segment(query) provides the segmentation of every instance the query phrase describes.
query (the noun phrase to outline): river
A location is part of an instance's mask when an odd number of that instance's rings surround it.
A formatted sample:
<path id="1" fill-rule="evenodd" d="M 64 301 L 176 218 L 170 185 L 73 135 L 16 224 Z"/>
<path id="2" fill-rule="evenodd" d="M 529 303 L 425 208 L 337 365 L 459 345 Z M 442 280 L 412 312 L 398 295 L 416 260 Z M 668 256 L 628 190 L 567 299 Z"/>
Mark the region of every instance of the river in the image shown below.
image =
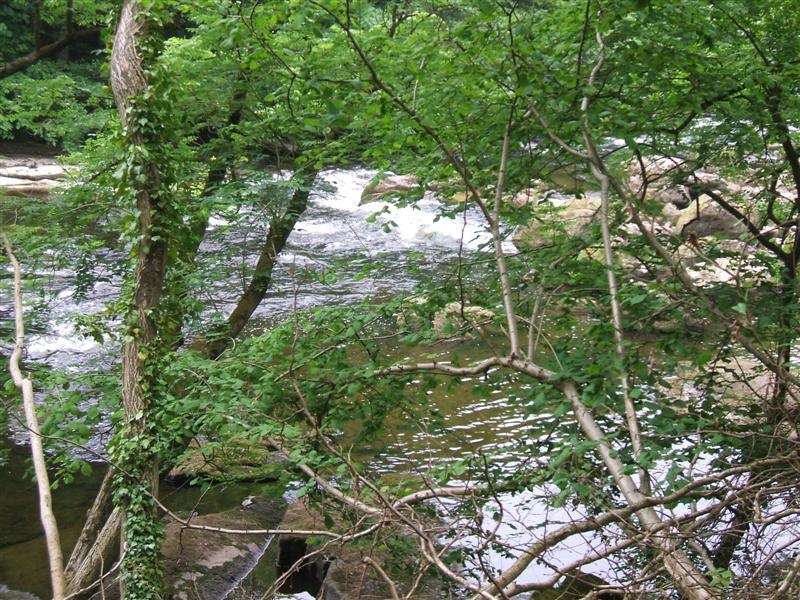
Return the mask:
<path id="1" fill-rule="evenodd" d="M 456 253 L 478 254 L 489 240 L 481 215 L 472 209 L 453 218 L 437 218 L 441 203 L 430 194 L 414 206 L 397 207 L 383 201 L 360 205 L 361 191 L 376 173 L 365 169 L 322 171 L 309 207 L 292 234 L 275 270 L 272 288 L 253 318 L 257 328 L 287 318 L 294 310 L 353 302 L 369 297 L 385 297 L 415 288 L 419 277 L 451 264 Z M 471 394 L 472 381 L 464 380 L 456 387 L 436 392 L 434 400 L 445 420 L 435 427 L 396 418 L 379 446 L 361 451 L 381 471 L 424 471 L 428 466 L 485 452 L 503 452 L 519 444 L 519 426 L 529 417 L 521 413 L 500 389 L 483 398 Z M 120 278 L 109 268 L 98 273 L 90 289 L 81 290 L 74 271 L 47 268 L 42 260 L 36 274 L 45 282 L 48 303 L 46 324 L 27 337 L 27 360 L 74 372 L 111 364 L 119 350 L 74 333 L 73 316 L 99 311 L 119 294 Z M 26 471 L 23 431 L 12 423 L 11 459 L 0 472 L 0 584 L 46 597 L 48 593 L 47 572 L 34 486 Z M 255 213 L 213 216 L 202 250 L 212 268 L 227 270 L 224 276 L 217 275 L 204 290 L 206 305 L 220 312 L 230 311 L 242 285 L 242 265 L 251 258 L 264 230 L 263 215 Z M 99 467 L 93 473 L 57 490 L 55 507 L 66 548 L 74 542 L 102 473 Z M 199 491 L 192 489 L 168 489 L 168 504 L 177 509 L 196 508 L 206 513 L 237 506 L 245 495 L 253 493 L 252 487 L 234 486 L 204 497 L 202 506 L 196 507 Z M 91 459 L 91 451 L 102 454 L 105 436 L 94 436 L 88 454 L 76 451 L 79 456 Z M 9 294 L 0 299 L 0 314 L 10 314 Z M 303 272 L 325 272 L 335 272 L 335 277 L 303 277 Z M 481 350 L 474 342 L 461 346 L 468 356 Z M 452 345 L 425 349 L 419 352 L 451 352 Z M 108 266 L 119 257 L 108 255 Z M 518 453 L 508 451 L 509 460 Z M 379 261 L 381 269 L 370 268 Z"/>

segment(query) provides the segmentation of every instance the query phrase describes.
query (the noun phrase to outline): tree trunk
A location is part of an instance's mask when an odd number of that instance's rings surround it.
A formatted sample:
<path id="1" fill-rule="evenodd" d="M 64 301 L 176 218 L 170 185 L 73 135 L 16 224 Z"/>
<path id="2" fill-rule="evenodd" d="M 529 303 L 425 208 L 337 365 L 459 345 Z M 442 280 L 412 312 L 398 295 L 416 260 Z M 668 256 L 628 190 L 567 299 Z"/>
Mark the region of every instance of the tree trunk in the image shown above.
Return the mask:
<path id="1" fill-rule="evenodd" d="M 96 34 L 99 30 L 92 28 L 93 29 L 76 30 L 52 43 L 41 46 L 23 56 L 6 63 L 0 67 L 0 79 L 5 78 L 15 73 L 20 72 L 38 61 L 55 55 L 72 43 L 79 40 Z"/>
<path id="2" fill-rule="evenodd" d="M 160 174 L 149 153 L 130 152 L 136 162 L 132 168 L 132 180 L 139 220 L 139 233 L 132 299 L 125 320 L 128 327 L 123 353 L 122 395 L 125 423 L 119 444 L 122 449 L 117 459 L 124 461 L 126 472 L 122 482 L 116 486 L 117 499 L 123 511 L 122 555 L 125 572 L 124 585 L 135 598 L 159 597 L 157 577 L 159 559 L 158 526 L 152 499 L 157 493 L 158 468 L 151 414 L 156 377 L 153 366 L 157 351 L 155 311 L 161 299 L 165 280 L 167 250 L 166 235 L 156 235 L 165 225 L 154 221 L 161 217 Z M 111 84 L 128 149 L 147 147 L 148 141 L 136 118 L 129 118 L 143 107 L 134 106 L 132 100 L 143 93 L 147 85 L 137 43 L 144 33 L 145 21 L 143 9 L 137 0 L 124 0 L 111 54 L 110 69 Z"/>
<path id="3" fill-rule="evenodd" d="M 9 362 L 9 369 L 13 382 L 22 391 L 26 426 L 30 437 L 31 454 L 39 496 L 40 517 L 44 532 L 50 568 L 51 584 L 54 600 L 62 600 L 65 596 L 65 583 L 62 552 L 58 527 L 52 507 L 49 478 L 47 472 L 43 447 L 35 405 L 33 386 L 29 377 L 23 377 L 20 367 L 20 359 L 24 344 L 24 324 L 21 291 L 21 270 L 18 262 L 6 237 L 2 236 L 6 254 L 13 267 L 14 275 L 14 303 L 16 336 L 14 349 Z"/>
<path id="4" fill-rule="evenodd" d="M 221 331 L 216 332 L 207 343 L 204 353 L 210 358 L 216 358 L 230 346 L 232 340 L 238 336 L 268 291 L 277 259 L 294 227 L 306 209 L 311 188 L 318 171 L 314 169 L 307 169 L 299 174 L 300 186 L 294 193 L 285 210 L 271 221 L 267 238 L 263 246 L 250 283 L 226 322 Z"/>
<path id="5" fill-rule="evenodd" d="M 120 520 L 118 510 L 114 511 L 106 518 L 107 509 L 110 504 L 113 475 L 113 469 L 109 468 L 92 505 L 88 512 L 83 528 L 65 568 L 65 575 L 67 582 L 67 594 L 71 595 L 91 585 L 98 577 L 103 563 L 110 563 L 112 541 L 118 538 Z"/>

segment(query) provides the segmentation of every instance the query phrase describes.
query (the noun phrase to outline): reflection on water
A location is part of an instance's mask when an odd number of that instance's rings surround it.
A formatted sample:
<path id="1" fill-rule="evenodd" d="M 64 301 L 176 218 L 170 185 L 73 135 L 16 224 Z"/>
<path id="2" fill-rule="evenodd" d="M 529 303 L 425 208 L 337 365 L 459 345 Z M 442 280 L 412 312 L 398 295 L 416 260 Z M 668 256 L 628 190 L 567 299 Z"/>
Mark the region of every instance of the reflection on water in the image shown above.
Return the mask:
<path id="1" fill-rule="evenodd" d="M 9 462 L 0 470 L 0 583 L 6 584 L 11 589 L 28 591 L 44 598 L 49 597 L 49 579 L 45 547 L 40 523 L 37 490 L 31 475 L 32 471 L 25 448 L 15 447 L 10 450 Z M 54 507 L 61 534 L 62 547 L 66 550 L 73 546 L 79 534 L 88 508 L 91 504 L 104 473 L 100 467 L 87 477 L 79 476 L 70 485 L 59 487 L 53 494 Z"/>

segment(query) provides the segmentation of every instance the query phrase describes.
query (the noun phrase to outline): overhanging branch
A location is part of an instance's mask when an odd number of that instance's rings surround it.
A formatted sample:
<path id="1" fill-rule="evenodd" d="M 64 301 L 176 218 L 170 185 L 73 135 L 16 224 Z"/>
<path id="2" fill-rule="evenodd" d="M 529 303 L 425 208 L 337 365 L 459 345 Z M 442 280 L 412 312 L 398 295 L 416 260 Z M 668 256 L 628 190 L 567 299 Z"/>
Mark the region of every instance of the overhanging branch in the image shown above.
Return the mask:
<path id="1" fill-rule="evenodd" d="M 77 30 L 69 33 L 54 42 L 40 47 L 25 55 L 11 61 L 0 67 L 0 79 L 8 77 L 27 68 L 40 60 L 53 56 L 74 42 L 91 37 L 100 31 L 96 28 Z"/>

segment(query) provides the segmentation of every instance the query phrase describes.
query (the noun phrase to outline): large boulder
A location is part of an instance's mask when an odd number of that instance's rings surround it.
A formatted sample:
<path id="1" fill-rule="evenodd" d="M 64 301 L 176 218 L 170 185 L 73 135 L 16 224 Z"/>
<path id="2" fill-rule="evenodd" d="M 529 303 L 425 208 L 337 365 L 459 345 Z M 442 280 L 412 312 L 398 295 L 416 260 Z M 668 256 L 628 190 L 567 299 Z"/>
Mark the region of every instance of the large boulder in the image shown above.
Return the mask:
<path id="1" fill-rule="evenodd" d="M 187 449 L 165 478 L 173 484 L 191 483 L 197 481 L 234 482 L 275 481 L 289 468 L 287 458 L 267 445 L 246 440 L 230 440 L 223 443 L 211 442 L 200 443 L 192 439 Z"/>
<path id="2" fill-rule="evenodd" d="M 364 204 L 392 196 L 411 197 L 415 199 L 421 198 L 425 190 L 420 184 L 418 178 L 414 175 L 398 175 L 391 173 L 382 173 L 377 174 L 367 185 L 362 192 L 360 203 Z"/>
<path id="3" fill-rule="evenodd" d="M 677 157 L 663 156 L 656 157 L 643 157 L 641 164 L 638 159 L 633 159 L 628 168 L 628 178 L 626 184 L 630 192 L 638 197 L 643 195 L 645 201 L 652 201 L 667 205 L 671 204 L 681 208 L 687 206 L 691 198 L 690 191 L 685 183 L 688 174 L 691 170 L 685 160 Z"/>
<path id="4" fill-rule="evenodd" d="M 556 231 L 560 231 L 569 236 L 577 236 L 582 234 L 590 225 L 601 206 L 601 200 L 597 195 L 587 194 L 582 197 L 574 198 L 559 206 L 545 205 L 540 205 L 531 222 L 527 225 L 518 228 L 513 235 L 513 242 L 517 247 L 533 249 L 547 244 L 551 242 Z"/>
<path id="5" fill-rule="evenodd" d="M 175 600 L 221 600 L 228 597 L 252 571 L 274 537 L 259 533 L 237 534 L 190 528 L 172 520 L 166 526 L 161 551 L 164 558 L 164 579 L 168 598 Z M 249 501 L 241 508 L 213 514 L 193 516 L 189 524 L 203 527 L 252 531 L 274 529 L 282 520 L 285 510 L 282 502 L 265 498 L 256 498 Z M 91 600 L 114 600 L 119 598 L 119 582 L 115 581 L 107 584 L 102 593 L 98 592 Z"/>
<path id="6" fill-rule="evenodd" d="M 691 237 L 698 238 L 709 236 L 715 236 L 725 238 L 738 238 L 749 233 L 745 224 L 723 208 L 709 196 L 704 194 L 692 202 L 677 214 L 674 223 L 675 233 L 685 238 Z M 748 211 L 744 209 L 743 214 L 747 215 Z"/>
<path id="7" fill-rule="evenodd" d="M 674 233 L 683 237 L 699 238 L 712 235 L 724 238 L 738 238 L 747 232 L 746 226 L 720 206 L 709 194 L 720 196 L 750 218 L 754 216 L 748 207 L 760 191 L 758 187 L 745 182 L 734 182 L 726 180 L 717 169 L 709 168 L 702 170 L 691 167 L 685 159 L 667 156 L 643 157 L 641 164 L 636 158 L 629 164 L 627 185 L 630 191 L 638 196 L 644 195 L 644 199 L 663 204 L 662 214 L 674 227 Z"/>

